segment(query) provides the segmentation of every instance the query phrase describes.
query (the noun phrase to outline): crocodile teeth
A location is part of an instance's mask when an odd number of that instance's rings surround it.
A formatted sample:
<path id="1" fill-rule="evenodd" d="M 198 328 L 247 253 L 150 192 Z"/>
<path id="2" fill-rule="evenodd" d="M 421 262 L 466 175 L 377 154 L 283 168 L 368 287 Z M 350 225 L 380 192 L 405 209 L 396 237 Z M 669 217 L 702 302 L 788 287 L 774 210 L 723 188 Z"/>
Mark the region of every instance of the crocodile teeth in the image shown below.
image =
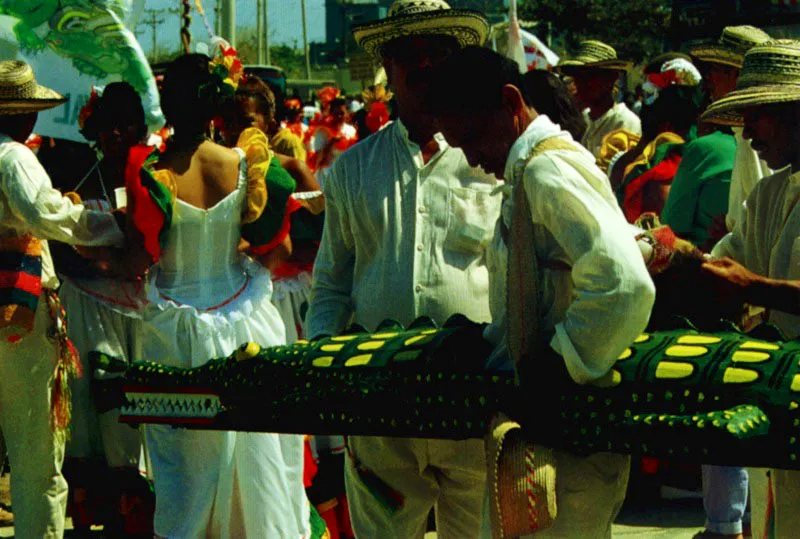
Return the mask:
<path id="1" fill-rule="evenodd" d="M 224 409 L 218 396 L 213 394 L 155 393 L 145 392 L 126 392 L 127 403 L 121 409 L 121 416 L 139 417 L 192 418 L 213 418 Z"/>

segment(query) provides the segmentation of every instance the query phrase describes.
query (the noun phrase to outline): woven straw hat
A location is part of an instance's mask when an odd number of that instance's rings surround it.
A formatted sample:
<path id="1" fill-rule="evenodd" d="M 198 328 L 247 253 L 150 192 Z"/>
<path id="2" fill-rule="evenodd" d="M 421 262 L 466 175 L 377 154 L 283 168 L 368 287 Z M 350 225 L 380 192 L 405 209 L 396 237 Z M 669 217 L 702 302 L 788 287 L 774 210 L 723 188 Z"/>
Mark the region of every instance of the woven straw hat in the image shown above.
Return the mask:
<path id="1" fill-rule="evenodd" d="M 463 9 L 453 9 L 443 0 L 397 0 L 389 7 L 387 19 L 353 26 L 353 34 L 356 41 L 367 53 L 380 60 L 381 50 L 386 43 L 402 37 L 429 35 L 454 37 L 462 47 L 472 45 L 482 45 L 488 36 L 489 28 L 488 22 L 482 14 L 476 11 Z"/>
<path id="2" fill-rule="evenodd" d="M 570 57 L 560 61 L 557 67 L 563 72 L 568 72 L 575 69 L 587 68 L 613 70 L 618 71 L 627 71 L 632 67 L 633 63 L 629 61 L 625 61 L 618 59 L 616 50 L 612 47 L 602 42 L 594 40 L 587 40 L 580 43 L 577 53 Z"/>
<path id="3" fill-rule="evenodd" d="M 725 27 L 719 40 L 715 42 L 696 46 L 690 49 L 691 56 L 701 61 L 721 64 L 741 68 L 743 64 L 746 52 L 756 45 L 763 43 L 771 39 L 767 33 L 756 27 L 744 25 Z"/>
<path id="4" fill-rule="evenodd" d="M 764 105 L 800 101 L 800 41 L 785 39 L 770 41 L 752 48 L 745 56 L 743 67 L 737 82 L 736 90 L 710 105 L 700 120 L 725 125 L 743 125 L 741 109 Z"/>
<path id="5" fill-rule="evenodd" d="M 0 115 L 11 115 L 42 111 L 59 105 L 65 102 L 66 98 L 51 89 L 38 85 L 31 68 L 27 63 L 20 61 L 0 61 Z"/>

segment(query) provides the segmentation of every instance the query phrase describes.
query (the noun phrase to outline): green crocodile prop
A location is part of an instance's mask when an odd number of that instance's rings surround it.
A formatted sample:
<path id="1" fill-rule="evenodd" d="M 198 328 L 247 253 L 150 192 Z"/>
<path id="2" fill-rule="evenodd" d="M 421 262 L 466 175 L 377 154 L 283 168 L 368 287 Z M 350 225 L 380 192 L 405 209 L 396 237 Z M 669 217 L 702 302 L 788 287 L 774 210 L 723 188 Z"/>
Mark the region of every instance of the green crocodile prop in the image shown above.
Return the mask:
<path id="1" fill-rule="evenodd" d="M 482 326 L 456 316 L 439 329 L 428 319 L 420 319 L 406 329 L 387 321 L 372 334 L 359 330 L 311 342 L 300 341 L 290 346 L 261 348 L 251 342 L 227 358 L 215 359 L 198 368 L 183 370 L 148 362 L 133 363 L 124 376 L 123 420 L 134 423 L 162 422 L 185 427 L 258 431 L 406 436 L 455 439 L 485 436 L 491 418 L 500 411 L 520 422 L 527 437 L 533 441 L 578 452 L 611 451 L 704 462 L 800 469 L 797 459 L 800 430 L 800 342 L 757 338 L 729 329 L 704 334 L 692 329 L 658 331 L 640 336 L 623 353 L 605 378 L 584 386 L 573 383 L 563 371 L 563 362 L 555 355 L 540 358 L 543 369 L 533 368 L 518 387 L 511 371 L 486 369 L 483 364 L 492 348 L 482 339 Z"/>

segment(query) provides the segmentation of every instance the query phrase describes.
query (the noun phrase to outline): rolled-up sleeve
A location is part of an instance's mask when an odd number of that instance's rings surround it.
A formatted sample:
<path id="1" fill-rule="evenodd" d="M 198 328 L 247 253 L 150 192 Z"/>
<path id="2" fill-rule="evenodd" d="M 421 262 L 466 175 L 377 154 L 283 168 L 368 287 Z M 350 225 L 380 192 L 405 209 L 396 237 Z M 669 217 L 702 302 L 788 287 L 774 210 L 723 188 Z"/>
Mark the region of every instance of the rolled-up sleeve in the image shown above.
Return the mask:
<path id="1" fill-rule="evenodd" d="M 621 213 L 599 194 L 575 169 L 560 162 L 558 157 L 543 155 L 533 160 L 525 173 L 525 185 L 534 223 L 544 226 L 553 236 L 569 258 L 572 266 L 573 298 L 562 321 L 557 322 L 550 346 L 563 357 L 571 377 L 578 383 L 587 383 L 606 374 L 623 351 L 646 328 L 655 297 L 655 288 L 647 271 L 640 252 Z"/>
<path id="2" fill-rule="evenodd" d="M 339 191 L 339 177 L 343 173 L 341 165 L 337 162 L 327 175 L 323 189 L 325 196 L 325 222 L 319 250 L 314 264 L 313 281 L 306 324 L 306 334 L 312 338 L 322 335 L 333 335 L 342 330 L 349 322 L 353 308 L 351 298 L 355 257 L 355 248 L 345 198 Z"/>
<path id="3" fill-rule="evenodd" d="M 75 204 L 53 188 L 49 177 L 33 153 L 22 145 L 14 145 L 3 158 L 1 186 L 11 212 L 38 238 L 46 240 L 57 240 L 65 243 L 92 246 L 122 246 L 124 242 L 124 235 L 111 214 L 86 209 L 83 205 Z"/>

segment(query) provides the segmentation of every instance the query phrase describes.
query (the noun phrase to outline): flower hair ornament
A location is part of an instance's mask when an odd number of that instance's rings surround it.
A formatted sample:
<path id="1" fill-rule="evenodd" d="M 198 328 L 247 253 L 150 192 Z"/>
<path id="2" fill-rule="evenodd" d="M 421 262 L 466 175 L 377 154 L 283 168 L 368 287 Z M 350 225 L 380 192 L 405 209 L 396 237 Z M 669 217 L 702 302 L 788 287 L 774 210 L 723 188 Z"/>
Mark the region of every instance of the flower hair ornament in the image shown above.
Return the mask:
<path id="1" fill-rule="evenodd" d="M 388 91 L 383 84 L 377 84 L 361 92 L 364 103 L 364 107 L 367 111 L 365 122 L 370 132 L 374 133 L 388 123 L 390 116 L 390 111 L 388 103 L 393 97 L 392 92 Z"/>
<path id="2" fill-rule="evenodd" d="M 209 63 L 209 70 L 213 78 L 208 84 L 201 86 L 200 91 L 201 95 L 212 98 L 212 102 L 220 102 L 226 98 L 233 97 L 240 81 L 244 79 L 244 69 L 237 52 L 226 40 L 215 36 L 211 42 L 212 49 L 216 49 L 217 53 Z"/>
<path id="3" fill-rule="evenodd" d="M 663 63 L 660 73 L 652 73 L 648 75 L 648 80 L 642 86 L 643 91 L 650 96 L 648 105 L 657 98 L 661 90 L 674 85 L 693 89 L 698 88 L 702 78 L 700 73 L 691 61 L 681 58 L 676 58 Z"/>
<path id="4" fill-rule="evenodd" d="M 98 103 L 104 87 L 92 86 L 90 95 L 85 104 L 80 109 L 77 122 L 81 133 L 88 140 L 93 140 L 93 136 L 86 130 L 86 126 L 91 116 L 96 112 Z"/>

